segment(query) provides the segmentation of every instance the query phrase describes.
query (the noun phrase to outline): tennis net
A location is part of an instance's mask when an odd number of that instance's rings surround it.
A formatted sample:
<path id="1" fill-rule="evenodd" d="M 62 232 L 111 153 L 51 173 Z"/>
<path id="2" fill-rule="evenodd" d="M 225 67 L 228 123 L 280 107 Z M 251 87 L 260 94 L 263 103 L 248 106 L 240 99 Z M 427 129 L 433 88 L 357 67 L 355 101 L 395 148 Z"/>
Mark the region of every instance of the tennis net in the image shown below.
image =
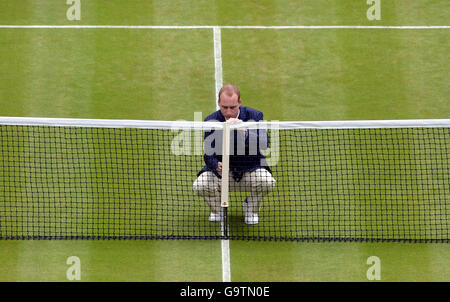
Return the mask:
<path id="1" fill-rule="evenodd" d="M 349 121 L 345 122 L 253 122 L 236 124 L 225 127 L 225 123 L 22 118 L 0 117 L 0 239 L 233 239 L 256 240 L 318 240 L 448 242 L 450 215 L 450 120 Z M 207 161 L 213 167 L 215 158 L 229 168 L 219 173 L 209 171 L 199 174 Z M 222 135 L 225 130 L 230 136 Z"/>

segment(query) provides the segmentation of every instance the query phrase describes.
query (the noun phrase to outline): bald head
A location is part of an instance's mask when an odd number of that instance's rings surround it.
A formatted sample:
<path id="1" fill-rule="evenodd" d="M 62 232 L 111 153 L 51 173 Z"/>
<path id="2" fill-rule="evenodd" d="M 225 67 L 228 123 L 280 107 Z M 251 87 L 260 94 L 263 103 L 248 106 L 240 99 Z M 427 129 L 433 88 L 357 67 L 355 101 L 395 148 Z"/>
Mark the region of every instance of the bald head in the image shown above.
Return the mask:
<path id="1" fill-rule="evenodd" d="M 240 92 L 238 87 L 234 85 L 230 84 L 225 84 L 220 90 L 218 94 L 218 100 L 220 100 L 222 94 L 228 94 L 226 95 L 231 96 L 234 94 L 236 94 L 238 98 L 239 101 L 240 99 Z"/>
<path id="2" fill-rule="evenodd" d="M 223 86 L 220 90 L 218 94 L 218 103 L 220 110 L 222 114 L 227 120 L 231 118 L 237 118 L 239 111 L 240 105 L 241 107 L 242 102 L 240 98 L 240 91 L 236 86 L 229 84 Z"/>

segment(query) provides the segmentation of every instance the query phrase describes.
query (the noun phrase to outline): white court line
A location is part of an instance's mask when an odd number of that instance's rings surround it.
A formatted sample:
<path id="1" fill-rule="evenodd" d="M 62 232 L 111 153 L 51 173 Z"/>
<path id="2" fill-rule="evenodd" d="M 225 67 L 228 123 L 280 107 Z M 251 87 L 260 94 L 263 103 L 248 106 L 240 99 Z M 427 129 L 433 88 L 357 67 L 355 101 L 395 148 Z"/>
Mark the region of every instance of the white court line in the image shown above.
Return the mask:
<path id="1" fill-rule="evenodd" d="M 181 26 L 167 26 L 145 25 L 0 25 L 0 28 L 11 29 L 89 29 L 450 29 L 450 26 L 373 26 L 351 25 L 340 25 L 306 26 L 262 26 L 212 26 L 208 25 L 202 26 L 203 25 Z"/>
<path id="2" fill-rule="evenodd" d="M 225 282 L 231 282 L 231 276 L 230 261 L 230 257 L 229 240 L 227 239 L 222 239 L 221 241 L 222 255 L 222 281 Z"/>
<path id="3" fill-rule="evenodd" d="M 215 96 L 214 101 L 216 105 L 216 110 L 220 109 L 219 108 L 217 100 L 218 93 L 223 84 L 222 61 L 221 31 L 220 27 L 214 27 L 213 30 L 214 47 L 215 77 Z M 222 282 L 231 282 L 230 256 L 229 241 L 228 239 L 221 239 L 222 259 Z M 223 234 L 226 229 L 228 233 L 228 228 L 225 228 L 224 222 L 221 222 L 221 230 L 222 236 L 224 235 L 228 236 L 228 234 Z"/>
<path id="4" fill-rule="evenodd" d="M 219 106 L 217 102 L 218 93 L 223 84 L 222 58 L 221 36 L 221 30 L 218 26 L 213 28 L 214 38 L 214 51 L 215 73 L 215 93 L 216 91 L 215 98 L 216 110 L 219 110 Z"/>
<path id="5" fill-rule="evenodd" d="M 345 26 L 347 25 L 331 25 L 329 26 L 325 25 L 323 26 L 221 26 L 222 29 L 449 29 L 450 26 L 369 26 L 351 25 Z"/>

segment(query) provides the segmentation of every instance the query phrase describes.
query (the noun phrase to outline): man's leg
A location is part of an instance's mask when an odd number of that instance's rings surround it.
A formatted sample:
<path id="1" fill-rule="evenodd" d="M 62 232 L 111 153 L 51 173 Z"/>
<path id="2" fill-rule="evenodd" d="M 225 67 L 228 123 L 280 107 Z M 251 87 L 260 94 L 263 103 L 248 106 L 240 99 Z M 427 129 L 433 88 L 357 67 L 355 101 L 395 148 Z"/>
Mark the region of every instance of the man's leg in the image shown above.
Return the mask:
<path id="1" fill-rule="evenodd" d="M 220 203 L 221 195 L 221 183 L 219 178 L 213 173 L 208 170 L 200 175 L 196 180 L 193 185 L 193 189 L 196 194 L 203 197 L 209 206 L 211 211 L 211 214 L 209 220 L 212 221 L 221 221 L 221 201 Z"/>
<path id="2" fill-rule="evenodd" d="M 265 195 L 272 191 L 275 186 L 276 181 L 272 176 L 270 172 L 265 169 L 261 168 L 254 171 L 245 173 L 239 185 L 242 191 L 250 192 L 250 194 L 246 200 L 243 205 L 243 210 L 245 214 L 245 222 L 249 224 L 255 224 L 259 222 L 258 214 L 260 210 L 262 200 Z"/>

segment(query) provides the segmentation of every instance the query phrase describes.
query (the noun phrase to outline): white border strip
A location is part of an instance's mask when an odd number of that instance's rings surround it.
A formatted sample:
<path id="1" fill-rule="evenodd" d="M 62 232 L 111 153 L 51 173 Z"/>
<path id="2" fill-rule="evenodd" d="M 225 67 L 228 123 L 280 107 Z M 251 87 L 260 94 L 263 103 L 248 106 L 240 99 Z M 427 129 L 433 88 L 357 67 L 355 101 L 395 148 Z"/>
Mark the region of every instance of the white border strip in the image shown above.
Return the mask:
<path id="1" fill-rule="evenodd" d="M 343 121 L 304 121 L 282 122 L 271 121 L 271 122 L 266 121 L 258 122 L 249 122 L 231 125 L 231 129 L 310 129 L 350 129 L 359 128 L 363 129 L 376 128 L 407 128 L 430 127 L 450 127 L 450 119 L 421 119 L 419 120 L 365 120 Z"/>
<path id="2" fill-rule="evenodd" d="M 0 28 L 9 29 L 450 29 L 450 26 L 373 26 L 351 25 L 342 25 L 304 26 L 298 25 L 300 26 L 216 26 L 207 25 L 203 26 L 202 25 L 182 26 L 167 26 L 145 25 L 0 25 Z"/>
<path id="3" fill-rule="evenodd" d="M 198 130 L 219 129 L 223 128 L 223 122 L 205 122 L 183 121 L 156 121 L 134 120 L 91 119 L 50 118 L 16 117 L 0 117 L 0 125 L 48 126 L 75 127 L 86 127 L 97 128 L 101 127 L 108 128 L 132 128 L 155 129 L 170 129 L 174 130 L 191 129 Z M 344 121 L 298 121 L 286 122 L 274 121 L 248 122 L 230 125 L 232 129 L 248 128 L 261 129 L 340 129 L 363 128 L 404 128 L 427 127 L 440 127 L 446 128 L 450 127 L 450 119 L 418 119 L 416 120 L 366 120 Z"/>
<path id="4" fill-rule="evenodd" d="M 0 117 L 0 125 L 13 125 L 36 126 L 49 126 L 72 127 L 108 128 L 131 128 L 154 129 L 170 129 L 174 130 L 189 129 L 207 130 L 208 129 L 223 129 L 223 123 L 219 122 L 205 122 L 183 121 L 155 121 L 133 120 L 122 120 L 100 119 L 82 119 L 60 118 L 44 118 L 22 117 Z"/>

